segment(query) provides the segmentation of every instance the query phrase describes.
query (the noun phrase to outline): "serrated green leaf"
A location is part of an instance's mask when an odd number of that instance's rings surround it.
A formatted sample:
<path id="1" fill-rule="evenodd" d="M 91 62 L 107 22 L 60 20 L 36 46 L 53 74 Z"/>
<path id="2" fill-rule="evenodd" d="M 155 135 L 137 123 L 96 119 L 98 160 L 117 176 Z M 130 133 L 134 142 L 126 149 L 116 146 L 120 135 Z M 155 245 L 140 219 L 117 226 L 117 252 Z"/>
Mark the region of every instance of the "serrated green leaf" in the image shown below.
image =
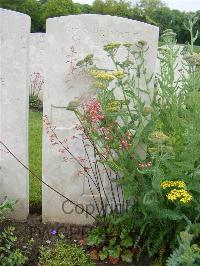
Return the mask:
<path id="1" fill-rule="evenodd" d="M 131 237 L 127 237 L 126 239 L 121 240 L 120 244 L 122 244 L 120 245 L 127 248 L 133 246 L 133 241 Z"/>
<path id="2" fill-rule="evenodd" d="M 116 239 L 118 238 L 115 237 L 111 239 L 110 238 L 109 245 L 112 246 L 116 243 Z"/>
<path id="3" fill-rule="evenodd" d="M 133 260 L 133 254 L 130 252 L 132 251 L 126 250 L 121 254 L 121 258 L 123 262 L 131 263 Z"/>
<path id="4" fill-rule="evenodd" d="M 105 260 L 108 256 L 108 251 L 104 249 L 104 250 L 99 251 L 99 254 L 100 260 Z"/>
<path id="5" fill-rule="evenodd" d="M 108 250 L 109 256 L 115 257 L 116 258 L 120 256 L 121 249 L 120 245 L 116 245 L 116 246 L 109 247 Z"/>

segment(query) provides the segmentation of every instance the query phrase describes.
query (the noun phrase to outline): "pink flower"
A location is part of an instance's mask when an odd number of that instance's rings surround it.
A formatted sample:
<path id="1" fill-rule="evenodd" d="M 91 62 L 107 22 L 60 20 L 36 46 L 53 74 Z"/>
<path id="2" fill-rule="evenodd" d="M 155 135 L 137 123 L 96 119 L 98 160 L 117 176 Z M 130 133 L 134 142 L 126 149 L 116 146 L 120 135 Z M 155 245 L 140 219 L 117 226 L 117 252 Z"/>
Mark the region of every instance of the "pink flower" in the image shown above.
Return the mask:
<path id="1" fill-rule="evenodd" d="M 83 127 L 79 124 L 76 124 L 75 128 L 77 129 L 75 130 L 79 130 L 83 131 Z"/>
<path id="2" fill-rule="evenodd" d="M 80 163 L 84 163 L 85 162 L 85 158 L 83 158 L 80 156 L 78 156 L 77 159 Z"/>
<path id="3" fill-rule="evenodd" d="M 101 106 L 100 102 L 96 99 L 91 99 L 86 105 L 86 111 L 89 115 L 90 118 L 93 123 L 96 123 L 102 121 L 104 119 L 104 115 L 103 115 Z"/>
<path id="4" fill-rule="evenodd" d="M 105 139 L 106 140 L 110 140 L 110 135 L 109 128 L 102 127 L 101 129 L 104 135 Z"/>
<path id="5" fill-rule="evenodd" d="M 127 140 L 121 140 L 120 148 L 124 149 L 128 149 L 129 148 L 129 144 Z"/>
<path id="6" fill-rule="evenodd" d="M 109 129 L 104 127 L 101 128 L 101 129 L 104 135 L 107 136 L 109 133 Z"/>
<path id="7" fill-rule="evenodd" d="M 61 148 L 57 151 L 60 152 L 62 154 L 66 152 L 66 149 L 62 148 Z"/>

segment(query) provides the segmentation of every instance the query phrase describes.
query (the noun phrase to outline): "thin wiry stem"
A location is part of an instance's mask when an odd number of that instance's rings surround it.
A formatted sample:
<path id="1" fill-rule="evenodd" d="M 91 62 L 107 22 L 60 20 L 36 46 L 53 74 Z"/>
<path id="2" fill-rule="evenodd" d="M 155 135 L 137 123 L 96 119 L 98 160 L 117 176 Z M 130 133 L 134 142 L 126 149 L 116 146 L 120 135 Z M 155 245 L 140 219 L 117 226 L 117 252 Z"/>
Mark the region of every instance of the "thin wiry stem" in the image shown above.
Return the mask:
<path id="1" fill-rule="evenodd" d="M 103 201 L 100 188 L 99 184 L 98 177 L 96 179 L 96 175 L 94 171 L 90 160 L 89 155 L 86 148 L 83 138 L 82 139 L 83 146 L 89 162 L 91 168 L 94 176 L 96 180 L 97 184 L 97 186 L 96 186 L 99 193 L 102 207 L 104 214 L 105 216 L 106 214 Z"/>
<path id="2" fill-rule="evenodd" d="M 88 172 L 87 170 L 86 172 L 84 165 L 82 165 L 82 164 L 70 151 L 60 140 L 55 132 L 55 131 L 51 126 L 49 127 L 52 132 L 54 136 L 58 142 L 70 155 L 70 157 L 71 155 L 73 159 L 81 166 L 88 176 L 92 181 L 96 188 L 98 189 L 98 188 L 94 181 L 92 177 Z"/>
<path id="3" fill-rule="evenodd" d="M 38 176 L 23 163 L 9 148 L 1 141 L 0 142 L 0 143 L 8 152 L 16 161 L 20 164 L 35 178 L 42 182 L 42 184 L 43 184 L 50 189 L 68 201 L 75 206 L 79 208 L 90 216 L 95 220 L 97 220 L 95 216 L 94 216 L 89 212 L 85 209 L 61 193 L 57 190 L 52 187 L 44 181 L 43 181 L 41 177 Z"/>

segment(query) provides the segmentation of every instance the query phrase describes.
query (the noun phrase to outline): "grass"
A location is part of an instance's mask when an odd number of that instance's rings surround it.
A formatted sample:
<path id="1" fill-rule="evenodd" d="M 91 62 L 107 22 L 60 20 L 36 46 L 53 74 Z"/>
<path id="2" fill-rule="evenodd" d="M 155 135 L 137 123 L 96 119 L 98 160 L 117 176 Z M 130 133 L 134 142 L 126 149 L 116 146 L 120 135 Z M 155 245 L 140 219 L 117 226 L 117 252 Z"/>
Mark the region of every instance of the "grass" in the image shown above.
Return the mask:
<path id="1" fill-rule="evenodd" d="M 31 171 L 32 171 L 36 174 L 41 177 L 42 175 L 42 112 L 36 112 L 30 111 L 29 114 L 29 166 Z M 41 182 L 30 175 L 29 188 L 29 193 L 30 206 L 41 206 L 42 199 L 41 198 L 42 193 L 41 186 Z"/>

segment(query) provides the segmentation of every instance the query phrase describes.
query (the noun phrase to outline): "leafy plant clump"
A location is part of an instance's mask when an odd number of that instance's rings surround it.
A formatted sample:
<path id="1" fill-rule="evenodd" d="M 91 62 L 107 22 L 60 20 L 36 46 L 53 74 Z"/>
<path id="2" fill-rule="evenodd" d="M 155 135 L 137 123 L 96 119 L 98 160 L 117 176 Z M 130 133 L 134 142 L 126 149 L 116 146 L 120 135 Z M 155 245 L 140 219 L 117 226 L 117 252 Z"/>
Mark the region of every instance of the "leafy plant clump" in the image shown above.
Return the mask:
<path id="1" fill-rule="evenodd" d="M 17 248 L 16 247 L 17 238 L 14 234 L 15 228 L 13 227 L 8 227 L 4 229 L 2 230 L 4 231 L 0 231 L 0 265 L 3 266 L 21 266 L 26 265 L 29 259 L 30 251 L 32 246 L 33 240 L 30 240 L 27 244 L 26 250 L 22 251 L 21 249 Z M 2 203 L 0 205 L 0 224 L 3 222 L 7 214 L 11 212 L 13 210 L 14 202 L 6 200 Z"/>
<path id="2" fill-rule="evenodd" d="M 41 100 L 39 99 L 38 95 L 30 95 L 29 98 L 29 108 L 32 110 L 38 111 L 42 111 L 43 109 L 43 104 Z"/>
<path id="3" fill-rule="evenodd" d="M 110 214 L 116 213 L 114 221 L 106 219 L 106 214 L 103 215 L 100 227 L 92 231 L 89 237 L 89 243 L 98 247 L 98 252 L 102 259 L 114 255 L 115 258 L 125 258 L 124 253 L 130 253 L 130 247 L 138 249 L 138 257 L 143 251 L 148 252 L 150 257 L 157 255 L 163 247 L 168 253 L 176 248 L 178 244 L 177 237 L 188 225 L 198 225 L 200 221 L 199 211 L 200 207 L 200 122 L 199 112 L 200 108 L 200 54 L 194 53 L 194 43 L 197 38 L 198 32 L 193 38 L 193 27 L 197 22 L 197 18 L 191 16 L 186 27 L 189 31 L 191 36 L 191 44 L 186 49 L 182 50 L 176 46 L 176 35 L 170 30 L 165 31 L 162 37 L 163 46 L 159 48 L 161 67 L 161 71 L 156 75 L 154 89 L 152 90 L 154 75 L 145 68 L 145 55 L 148 49 L 147 43 L 143 40 L 133 43 L 111 43 L 103 47 L 115 69 L 100 69 L 94 64 L 94 55 L 89 55 L 78 63 L 94 81 L 95 96 L 85 103 L 80 100 L 70 103 L 67 108 L 74 112 L 81 124 L 82 136 L 89 141 L 89 145 L 93 146 L 98 163 L 104 165 L 112 170 L 115 178 L 111 179 L 116 184 L 122 187 L 123 201 L 132 200 L 132 206 L 125 210 L 112 209 Z M 130 246 L 123 246 L 121 235 L 124 225 L 127 231 L 131 233 Z M 177 73 L 177 57 L 179 53 L 183 53 L 182 67 Z M 123 49 L 123 60 L 118 54 Z M 85 173 L 88 174 L 90 166 L 86 168 Z"/>
<path id="4" fill-rule="evenodd" d="M 71 245 L 67 244 L 64 240 L 57 240 L 56 244 L 54 248 L 45 247 L 41 247 L 40 252 L 39 262 L 38 266 L 47 266 L 45 265 L 52 266 L 59 266 L 63 265 L 68 266 L 93 266 L 95 265 L 88 255 L 86 255 L 84 250 L 80 247 L 76 245 Z"/>
<path id="5" fill-rule="evenodd" d="M 166 262 L 166 266 L 178 266 L 185 265 L 192 266 L 196 266 L 200 265 L 200 247 L 198 244 L 194 243 L 192 243 L 194 239 L 194 235 L 190 234 L 187 230 L 180 233 L 180 237 L 178 237 L 178 239 L 179 247 L 175 250 L 173 252 L 169 257 Z"/>
<path id="6" fill-rule="evenodd" d="M 117 217 L 114 215 L 107 217 L 106 224 L 97 227 L 91 230 L 87 239 L 87 244 L 93 247 L 93 253 L 96 252 L 96 257 L 100 259 L 100 260 L 104 260 L 109 259 L 112 264 L 117 264 L 121 260 L 125 262 L 131 263 L 136 257 L 138 251 L 136 247 L 134 247 L 134 235 L 130 228 L 126 227 L 126 225 L 122 226 L 123 225 L 115 223 Z"/>
<path id="7" fill-rule="evenodd" d="M 30 79 L 29 96 L 29 108 L 36 111 L 42 111 L 43 109 L 43 104 L 39 97 L 39 95 L 41 95 L 42 90 L 44 83 L 44 77 L 39 73 L 38 73 L 35 72 L 30 75 Z"/>
<path id="8" fill-rule="evenodd" d="M 0 204 L 0 222 L 1 224 L 4 220 L 7 214 L 11 212 L 13 209 L 14 202 L 10 201 L 7 199 L 6 199 L 1 203 Z"/>
<path id="9" fill-rule="evenodd" d="M 22 251 L 21 249 L 15 247 L 15 243 L 17 242 L 17 238 L 14 234 L 15 228 L 13 227 L 9 227 L 5 229 L 4 230 L 0 235 L 0 257 L 1 265 L 4 266 L 9 266 L 7 265 L 14 266 L 19 266 L 26 265 L 29 260 L 29 257 L 32 246 L 33 240 L 28 241 L 27 245 L 26 246 L 26 250 Z"/>

